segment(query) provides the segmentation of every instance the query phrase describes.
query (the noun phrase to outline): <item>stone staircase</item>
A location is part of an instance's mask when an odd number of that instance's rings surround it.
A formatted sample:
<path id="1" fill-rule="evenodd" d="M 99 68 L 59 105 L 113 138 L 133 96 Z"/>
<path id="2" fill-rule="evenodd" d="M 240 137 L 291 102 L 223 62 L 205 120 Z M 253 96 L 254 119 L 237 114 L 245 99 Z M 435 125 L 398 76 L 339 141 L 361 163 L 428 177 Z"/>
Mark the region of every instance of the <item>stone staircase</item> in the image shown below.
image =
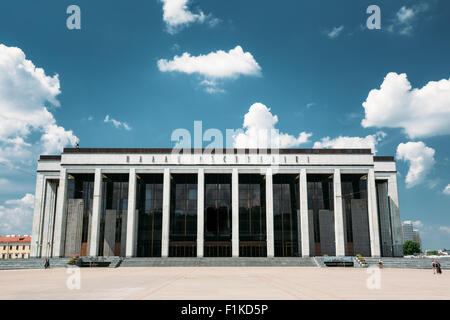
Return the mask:
<path id="1" fill-rule="evenodd" d="M 0 260 L 0 270 L 7 270 L 28 269 L 44 269 L 44 260 L 41 258 L 31 258 L 29 259 L 10 259 Z M 65 268 L 70 258 L 50 258 L 50 268 Z"/>
<path id="2" fill-rule="evenodd" d="M 383 265 L 384 268 L 401 268 L 424 269 L 431 269 L 432 258 L 400 258 L 386 257 L 382 257 Z M 441 265 L 441 269 L 446 270 L 450 270 L 450 257 L 446 258 L 438 258 L 437 260 Z M 372 265 L 378 266 L 379 258 L 365 257 L 366 261 L 368 262 L 369 266 L 374 266 Z"/>
<path id="3" fill-rule="evenodd" d="M 268 258 L 264 257 L 258 258 L 243 257 L 235 258 L 230 257 L 216 258 L 188 258 L 190 257 L 182 258 L 158 258 L 125 258 L 122 260 L 121 267 L 193 267 L 191 266 L 218 267 L 225 266 L 234 267 L 238 266 L 245 267 L 262 266 L 266 267 L 273 266 L 275 267 L 280 266 L 313 267 L 317 267 L 317 266 L 312 258 Z"/>
<path id="4" fill-rule="evenodd" d="M 362 263 L 358 257 L 355 256 L 353 257 L 352 258 L 354 262 L 354 267 L 359 268 L 365 268 L 369 267 L 369 264 L 364 264 L 363 261 Z M 366 260 L 367 262 L 367 259 Z"/>

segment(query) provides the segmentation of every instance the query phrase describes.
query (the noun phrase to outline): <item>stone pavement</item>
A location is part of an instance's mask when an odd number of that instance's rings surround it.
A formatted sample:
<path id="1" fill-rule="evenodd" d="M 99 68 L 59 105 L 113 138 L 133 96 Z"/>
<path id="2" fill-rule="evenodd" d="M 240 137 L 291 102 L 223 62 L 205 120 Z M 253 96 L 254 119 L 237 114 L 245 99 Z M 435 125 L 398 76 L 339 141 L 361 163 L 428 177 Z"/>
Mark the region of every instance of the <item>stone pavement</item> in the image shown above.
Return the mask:
<path id="1" fill-rule="evenodd" d="M 432 270 L 402 269 L 372 269 L 379 273 L 370 274 L 367 269 L 355 268 L 269 267 L 131 267 L 127 268 L 80 268 L 80 289 L 68 289 L 67 282 L 72 285 L 75 273 L 69 274 L 67 269 L 33 270 L 0 270 L 0 299 L 179 299 L 315 299 L 450 299 L 450 273 L 445 271 L 440 275 L 433 275 Z M 380 289 L 369 289 L 367 285 L 375 286 L 379 278 Z"/>

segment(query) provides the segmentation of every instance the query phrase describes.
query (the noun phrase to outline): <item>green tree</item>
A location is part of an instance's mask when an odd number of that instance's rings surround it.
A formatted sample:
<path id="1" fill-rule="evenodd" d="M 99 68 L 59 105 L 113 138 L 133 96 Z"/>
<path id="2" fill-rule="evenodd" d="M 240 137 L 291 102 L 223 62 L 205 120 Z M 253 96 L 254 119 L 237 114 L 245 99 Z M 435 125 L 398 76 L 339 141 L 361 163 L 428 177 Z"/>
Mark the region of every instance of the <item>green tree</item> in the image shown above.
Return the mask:
<path id="1" fill-rule="evenodd" d="M 403 245 L 403 254 L 406 255 L 413 255 L 419 253 L 421 253 L 421 250 L 419 244 L 413 241 L 406 241 Z"/>

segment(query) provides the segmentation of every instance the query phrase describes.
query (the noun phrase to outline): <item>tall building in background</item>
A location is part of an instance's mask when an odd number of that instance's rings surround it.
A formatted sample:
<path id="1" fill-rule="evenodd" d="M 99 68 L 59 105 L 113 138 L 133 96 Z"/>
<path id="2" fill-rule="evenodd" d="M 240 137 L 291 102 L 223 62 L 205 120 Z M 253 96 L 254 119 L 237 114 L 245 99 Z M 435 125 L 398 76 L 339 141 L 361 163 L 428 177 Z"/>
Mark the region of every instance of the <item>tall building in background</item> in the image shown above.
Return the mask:
<path id="1" fill-rule="evenodd" d="M 366 256 L 402 256 L 402 233 L 398 197 L 396 163 L 392 156 L 374 156 L 370 149 L 182 149 L 108 149 L 68 148 L 60 155 L 43 155 L 38 162 L 31 253 L 31 257 L 70 257 L 76 254 L 85 256 L 160 257 L 265 257 L 352 256 L 359 254 Z"/>
<path id="2" fill-rule="evenodd" d="M 405 221 L 402 223 L 403 239 L 403 244 L 407 241 L 412 241 L 417 243 L 421 246 L 421 240 L 419 230 L 415 229 L 414 230 L 413 222 L 411 221 Z"/>

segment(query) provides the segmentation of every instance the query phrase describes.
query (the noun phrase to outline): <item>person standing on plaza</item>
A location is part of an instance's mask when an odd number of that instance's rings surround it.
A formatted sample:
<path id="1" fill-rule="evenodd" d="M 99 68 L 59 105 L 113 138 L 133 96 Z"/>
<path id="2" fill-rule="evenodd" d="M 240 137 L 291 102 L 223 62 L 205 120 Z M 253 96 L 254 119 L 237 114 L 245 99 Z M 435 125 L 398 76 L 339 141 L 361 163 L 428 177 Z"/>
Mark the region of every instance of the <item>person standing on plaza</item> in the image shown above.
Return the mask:
<path id="1" fill-rule="evenodd" d="M 442 273 L 441 268 L 441 266 L 439 262 L 437 260 L 436 263 L 436 270 L 437 274 L 441 274 Z"/>

